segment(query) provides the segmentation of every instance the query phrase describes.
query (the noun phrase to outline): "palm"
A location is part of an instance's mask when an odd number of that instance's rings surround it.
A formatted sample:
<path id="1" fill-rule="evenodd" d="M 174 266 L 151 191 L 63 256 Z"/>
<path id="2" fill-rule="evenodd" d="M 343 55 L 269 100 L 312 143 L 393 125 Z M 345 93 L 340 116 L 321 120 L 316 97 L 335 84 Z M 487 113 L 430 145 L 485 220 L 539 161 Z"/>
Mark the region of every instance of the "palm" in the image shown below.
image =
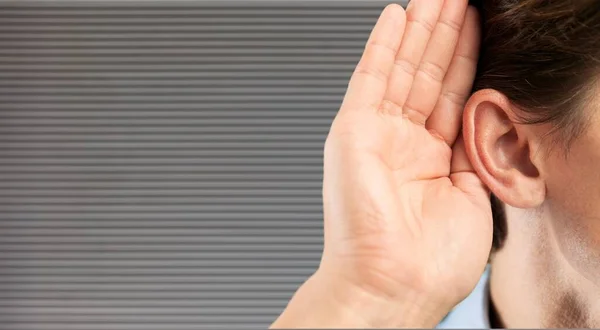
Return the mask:
<path id="1" fill-rule="evenodd" d="M 492 231 L 489 195 L 472 169 L 461 144 L 454 143 L 459 130 L 460 109 L 446 109 L 450 106 L 461 108 L 461 103 L 447 97 L 466 94 L 470 88 L 470 80 L 475 69 L 475 63 L 463 61 L 469 52 L 477 51 L 475 35 L 467 29 L 477 29 L 474 17 L 467 17 L 466 23 L 457 46 L 448 55 L 429 49 L 444 41 L 436 40 L 437 25 L 431 34 L 431 39 L 419 59 L 402 58 L 419 52 L 402 50 L 415 37 L 406 33 L 402 42 L 377 39 L 386 34 L 375 28 L 369 44 L 378 46 L 372 52 L 399 49 L 393 56 L 395 63 L 388 64 L 385 82 L 373 72 L 386 72 L 386 65 L 379 55 L 378 62 L 369 62 L 369 45 L 350 84 L 344 103 L 332 126 L 326 145 L 324 186 L 325 224 L 326 243 L 324 257 L 354 280 L 392 295 L 410 283 L 418 283 L 419 290 L 431 291 L 442 290 L 455 303 L 474 286 L 486 262 L 491 243 Z M 399 63 L 419 63 L 436 61 L 436 68 L 447 68 L 438 87 L 431 74 L 419 75 L 420 70 L 412 73 Z M 453 11 L 455 17 L 443 17 L 442 2 L 438 1 L 443 20 L 448 21 L 462 16 Z M 451 74 L 460 71 L 472 74 Z M 409 91 L 397 91 L 402 86 Z M 406 28 L 414 34 L 418 30 Z M 455 45 L 459 38 L 456 30 Z"/>
<path id="2" fill-rule="evenodd" d="M 404 277 L 408 274 L 419 274 L 429 290 L 440 288 L 451 288 L 453 296 L 460 296 L 472 288 L 486 262 L 491 242 L 492 231 L 489 198 L 483 189 L 479 195 L 471 195 L 456 186 L 457 182 L 478 185 L 476 174 L 465 172 L 451 174 L 451 149 L 443 140 L 431 134 L 424 128 L 400 117 L 375 116 L 371 119 L 361 115 L 354 124 L 335 122 L 330 138 L 337 133 L 337 126 L 360 128 L 359 132 L 344 131 L 339 137 L 355 147 L 345 159 L 346 163 L 361 164 L 361 168 L 344 174 L 356 179 L 368 172 L 368 179 L 360 183 L 362 190 L 357 191 L 347 190 L 334 192 L 352 201 L 352 213 L 362 221 L 351 221 L 349 230 L 339 231 L 330 228 L 339 226 L 334 220 L 326 224 L 326 233 L 335 240 L 351 241 L 354 246 L 335 257 L 360 261 L 363 271 L 372 271 L 380 276 L 391 278 L 397 277 L 399 283 L 416 280 Z M 415 269 L 407 272 L 406 265 L 412 265 Z M 325 188 L 329 188 L 328 183 L 326 176 Z"/>

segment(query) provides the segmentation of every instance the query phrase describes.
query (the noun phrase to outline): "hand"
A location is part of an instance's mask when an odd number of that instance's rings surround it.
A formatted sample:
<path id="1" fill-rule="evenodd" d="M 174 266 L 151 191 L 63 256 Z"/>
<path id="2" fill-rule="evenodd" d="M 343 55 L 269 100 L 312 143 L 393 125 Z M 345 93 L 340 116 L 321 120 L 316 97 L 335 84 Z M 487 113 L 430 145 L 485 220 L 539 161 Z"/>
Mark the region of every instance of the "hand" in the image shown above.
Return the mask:
<path id="1" fill-rule="evenodd" d="M 384 10 L 369 39 L 363 55 L 352 77 L 342 106 L 332 125 L 325 147 L 323 195 L 325 222 L 325 243 L 323 257 L 319 269 L 294 300 L 314 301 L 304 307 L 318 306 L 318 301 L 329 301 L 328 306 L 340 302 L 344 311 L 321 315 L 309 323 L 311 312 L 304 312 L 304 324 L 311 326 L 374 326 L 378 327 L 417 326 L 433 327 L 448 311 L 474 288 L 486 264 L 492 241 L 492 218 L 488 192 L 472 168 L 461 141 L 455 142 L 459 133 L 463 107 L 469 95 L 476 70 L 479 47 L 479 20 L 475 10 L 467 6 L 467 0 L 413 0 L 406 12 L 399 5 L 390 5 Z M 335 315 L 352 318 L 358 315 L 361 321 L 353 324 L 348 319 L 335 321 Z M 293 326 L 292 317 L 282 316 L 281 326 Z M 322 296 L 320 300 L 308 296 L 306 292 Z M 294 299 L 287 310 L 293 309 Z"/>

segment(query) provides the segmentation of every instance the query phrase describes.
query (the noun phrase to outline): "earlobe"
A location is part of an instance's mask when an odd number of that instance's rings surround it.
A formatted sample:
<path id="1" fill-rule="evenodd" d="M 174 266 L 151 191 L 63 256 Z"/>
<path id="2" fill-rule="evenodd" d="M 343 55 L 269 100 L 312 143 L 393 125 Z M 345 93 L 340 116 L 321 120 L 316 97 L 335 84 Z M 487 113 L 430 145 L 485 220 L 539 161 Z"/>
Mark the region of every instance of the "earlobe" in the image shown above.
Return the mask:
<path id="1" fill-rule="evenodd" d="M 515 108 L 509 100 L 501 93 L 495 90 L 488 89 L 479 91 L 472 95 L 466 105 L 463 117 L 463 135 L 466 151 L 473 166 L 482 180 L 499 199 L 512 206 L 520 208 L 533 208 L 539 206 L 545 200 L 545 183 L 531 158 L 533 150 L 531 130 L 525 125 L 515 124 Z"/>

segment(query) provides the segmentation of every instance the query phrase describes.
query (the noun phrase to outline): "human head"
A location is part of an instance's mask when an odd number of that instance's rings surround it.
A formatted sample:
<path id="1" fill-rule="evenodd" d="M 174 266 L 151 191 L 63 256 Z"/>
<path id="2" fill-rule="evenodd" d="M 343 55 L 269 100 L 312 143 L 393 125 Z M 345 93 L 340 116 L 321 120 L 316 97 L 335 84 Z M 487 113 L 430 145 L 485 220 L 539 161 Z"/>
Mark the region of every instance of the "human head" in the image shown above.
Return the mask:
<path id="1" fill-rule="evenodd" d="M 554 268 L 570 268 L 600 288 L 600 7 L 599 0 L 482 0 L 473 2 L 482 15 L 483 37 L 477 77 L 474 83 L 474 93 L 466 104 L 463 119 L 463 135 L 468 154 L 476 171 L 492 192 L 492 207 L 494 214 L 494 250 L 501 256 L 503 243 L 508 240 L 510 258 L 522 258 L 539 269 L 539 277 L 549 277 Z M 547 321 L 546 326 L 581 326 L 587 324 L 572 309 L 569 323 Z M 560 285 L 549 281 L 548 287 Z M 573 296 L 562 299 L 568 302 Z M 566 321 L 570 317 L 558 317 Z"/>
<path id="2" fill-rule="evenodd" d="M 498 119 L 508 119 L 517 123 L 534 125 L 538 140 L 536 146 L 540 149 L 532 150 L 525 136 L 518 136 L 519 130 L 528 130 L 523 126 L 505 127 L 512 130 L 513 138 L 520 138 L 522 156 L 539 157 L 540 161 L 551 162 L 550 154 L 566 156 L 574 143 L 591 128 L 596 109 L 600 111 L 600 99 L 594 98 L 600 91 L 600 87 L 596 84 L 600 71 L 600 2 L 593 0 L 485 0 L 472 3 L 480 9 L 483 25 L 483 38 L 478 73 L 474 86 L 474 92 L 489 93 L 483 98 L 476 94 L 474 100 L 480 107 L 500 111 Z M 500 248 L 507 234 L 502 204 L 494 195 L 492 199 L 495 219 L 494 248 Z M 519 158 L 518 163 L 522 166 L 527 165 L 527 169 L 521 169 L 520 175 L 532 177 L 533 185 L 540 185 L 544 181 L 535 165 Z M 532 207 L 541 202 L 542 187 L 537 187 L 536 201 L 530 201 L 521 207 Z M 507 109 L 499 109 L 495 103 L 479 104 L 488 102 L 495 97 L 501 97 Z M 510 192 L 510 198 L 505 198 L 508 203 L 520 196 L 504 189 L 495 189 L 504 196 Z M 516 164 L 506 163 L 510 167 Z M 596 214 L 600 217 L 600 208 Z M 499 179 L 492 175 L 494 181 Z"/>

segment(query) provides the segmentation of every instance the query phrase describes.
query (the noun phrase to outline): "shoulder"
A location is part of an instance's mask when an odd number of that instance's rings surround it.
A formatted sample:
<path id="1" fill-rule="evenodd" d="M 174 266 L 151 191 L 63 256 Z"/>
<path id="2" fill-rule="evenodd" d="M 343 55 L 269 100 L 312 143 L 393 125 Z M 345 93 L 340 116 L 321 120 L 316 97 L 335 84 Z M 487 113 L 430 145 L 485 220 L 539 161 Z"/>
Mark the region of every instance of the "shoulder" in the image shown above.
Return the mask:
<path id="1" fill-rule="evenodd" d="M 489 288 L 488 284 L 489 274 L 489 265 L 487 266 L 480 280 L 472 293 L 454 308 L 442 321 L 436 328 L 441 329 L 449 329 L 460 328 L 465 329 L 469 328 L 474 329 L 490 329 L 489 314 Z"/>

